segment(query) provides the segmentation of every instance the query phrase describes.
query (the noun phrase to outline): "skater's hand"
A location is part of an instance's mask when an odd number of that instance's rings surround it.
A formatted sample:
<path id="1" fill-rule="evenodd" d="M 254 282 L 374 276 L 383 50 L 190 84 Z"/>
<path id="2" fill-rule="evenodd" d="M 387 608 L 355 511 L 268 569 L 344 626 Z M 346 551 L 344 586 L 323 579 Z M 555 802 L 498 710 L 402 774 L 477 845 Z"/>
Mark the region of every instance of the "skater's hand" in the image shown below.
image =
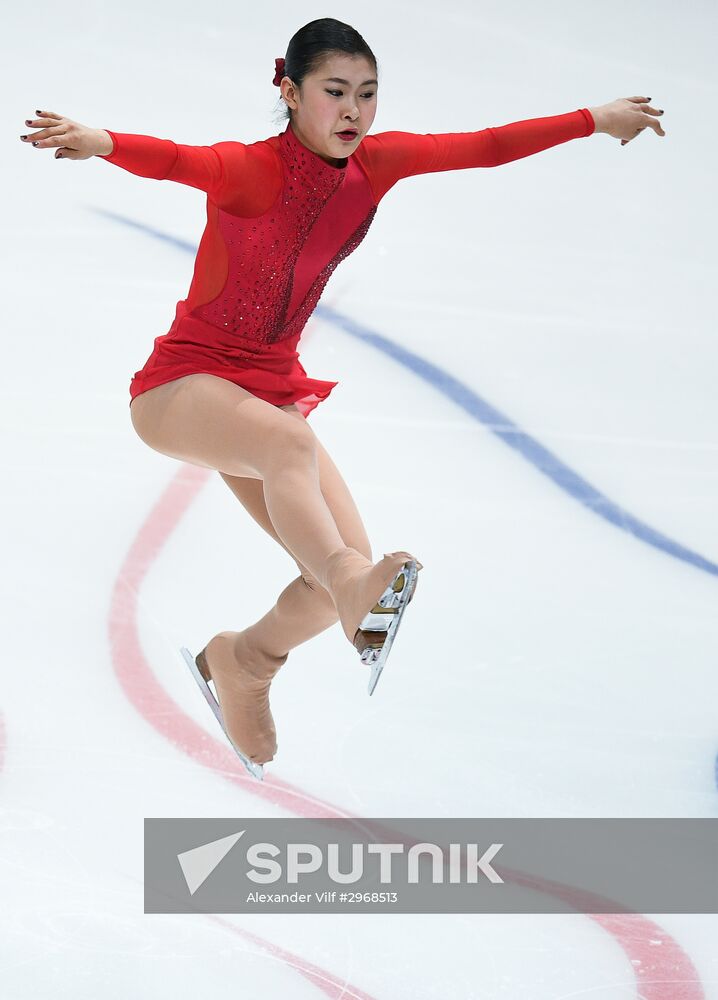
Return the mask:
<path id="1" fill-rule="evenodd" d="M 625 145 L 647 127 L 653 128 L 659 136 L 666 136 L 661 124 L 654 116 L 663 115 L 663 110 L 649 107 L 650 98 L 637 97 L 619 99 L 599 107 L 589 109 L 596 123 L 595 132 L 604 132 L 621 141 L 621 145 Z"/>
<path id="2" fill-rule="evenodd" d="M 39 129 L 36 133 L 19 136 L 21 140 L 35 148 L 51 148 L 55 150 L 55 158 L 63 158 L 81 160 L 97 155 L 106 155 L 112 152 L 113 146 L 112 139 L 106 130 L 90 128 L 51 111 L 36 110 L 37 117 L 25 121 L 25 125 Z"/>

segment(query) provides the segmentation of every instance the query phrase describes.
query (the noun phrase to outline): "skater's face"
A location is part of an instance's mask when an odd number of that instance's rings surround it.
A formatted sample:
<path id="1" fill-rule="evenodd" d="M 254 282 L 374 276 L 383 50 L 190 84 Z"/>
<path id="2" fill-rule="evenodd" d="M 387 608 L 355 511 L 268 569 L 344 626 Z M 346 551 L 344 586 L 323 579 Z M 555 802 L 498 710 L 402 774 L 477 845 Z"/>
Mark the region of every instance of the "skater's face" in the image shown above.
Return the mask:
<path id="1" fill-rule="evenodd" d="M 300 90 L 294 87 L 289 77 L 283 77 L 281 88 L 285 101 L 292 110 L 292 129 L 301 142 L 336 167 L 341 160 L 354 152 L 371 126 L 377 110 L 377 73 L 372 63 L 362 56 L 353 56 L 343 53 L 328 56 L 315 72 L 305 77 Z M 356 136 L 348 142 L 337 134 L 347 128 L 356 128 Z"/>

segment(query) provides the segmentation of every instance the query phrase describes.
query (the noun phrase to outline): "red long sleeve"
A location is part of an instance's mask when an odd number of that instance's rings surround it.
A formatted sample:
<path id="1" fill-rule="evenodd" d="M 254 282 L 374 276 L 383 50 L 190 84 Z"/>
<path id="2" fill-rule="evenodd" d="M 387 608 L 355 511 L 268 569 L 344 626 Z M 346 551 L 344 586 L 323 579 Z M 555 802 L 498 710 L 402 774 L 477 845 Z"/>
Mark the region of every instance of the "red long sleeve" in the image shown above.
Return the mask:
<path id="1" fill-rule="evenodd" d="M 297 348 L 303 330 L 335 268 L 362 243 L 385 193 L 401 178 L 436 171 L 495 166 L 592 133 L 596 126 L 587 108 L 565 114 L 522 121 L 465 133 L 419 134 L 396 131 L 364 136 L 352 155 L 327 159 L 303 144 L 289 123 L 282 133 L 251 144 L 227 140 L 207 146 L 180 145 L 169 139 L 110 132 L 114 150 L 101 158 L 140 176 L 190 185 L 207 193 L 207 222 L 198 247 L 192 280 L 186 298 L 178 302 L 169 332 L 155 338 L 155 349 L 129 385 L 131 397 L 163 383 L 202 371 L 232 381 L 273 405 L 296 404 L 305 416 L 332 391 L 338 382 L 311 378 L 302 367 Z"/>
<path id="2" fill-rule="evenodd" d="M 353 155 L 367 175 L 377 203 L 400 178 L 437 171 L 495 166 L 528 156 L 572 139 L 591 135 L 596 127 L 589 109 L 583 108 L 569 113 L 520 121 L 473 132 L 426 134 L 392 131 L 366 135 Z M 282 178 L 279 160 L 270 139 L 248 144 L 236 141 L 221 141 L 208 146 L 193 146 L 145 135 L 118 133 L 107 130 L 114 142 L 113 153 L 100 157 L 140 176 L 185 184 L 205 191 L 214 203 L 239 216 L 252 217 L 261 215 L 273 204 L 281 188 Z"/>
<path id="3" fill-rule="evenodd" d="M 282 177 L 280 164 L 274 151 L 263 141 L 251 144 L 234 141 L 221 141 L 208 146 L 194 146 L 145 135 L 120 133 L 107 130 L 113 141 L 113 152 L 100 157 L 137 175 L 158 180 L 170 180 L 197 188 L 205 192 L 215 204 L 238 215 L 252 217 L 263 214 L 273 203 L 281 188 Z"/>
<path id="4" fill-rule="evenodd" d="M 590 135 L 595 131 L 595 122 L 589 110 L 584 108 L 560 115 L 524 120 L 497 127 L 490 127 L 474 132 L 431 134 L 420 134 L 392 131 L 366 136 L 355 153 L 367 172 L 377 201 L 401 178 L 430 172 L 478 167 L 492 167 L 525 157 L 569 140 Z"/>

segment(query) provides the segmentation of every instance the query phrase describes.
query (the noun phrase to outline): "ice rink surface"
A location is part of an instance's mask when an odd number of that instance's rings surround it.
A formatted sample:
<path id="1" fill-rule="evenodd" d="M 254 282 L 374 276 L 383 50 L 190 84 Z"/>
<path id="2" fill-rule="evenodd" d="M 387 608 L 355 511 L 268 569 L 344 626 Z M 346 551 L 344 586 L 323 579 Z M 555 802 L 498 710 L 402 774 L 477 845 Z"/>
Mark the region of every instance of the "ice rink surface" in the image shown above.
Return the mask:
<path id="1" fill-rule="evenodd" d="M 708 915 L 585 916 L 581 915 L 144 915 L 142 818 L 166 816 L 716 817 L 718 522 L 718 351 L 715 318 L 715 8 L 714 4 L 454 2 L 337 7 L 125 2 L 14 5 L 3 12 L 3 270 L 6 286 L 2 379 L 3 505 L 3 681 L 0 696 L 0 978 L 4 1000 L 225 997 L 498 1000 L 699 1000 L 718 997 L 718 917 Z M 19 142 L 24 120 L 43 107 L 88 125 L 198 144 L 279 134 L 273 64 L 300 26 L 321 15 L 349 21 L 379 58 L 379 109 L 371 131 L 469 132 L 643 94 L 664 110 L 665 139 L 648 129 L 627 146 L 601 133 L 496 168 L 449 171 L 403 179 L 386 197 L 362 246 L 338 268 L 303 334 L 300 357 L 309 375 L 341 383 L 308 419 L 352 489 L 376 553 L 408 548 L 424 562 L 416 595 L 375 696 L 339 625 L 293 651 L 271 690 L 279 747 L 262 787 L 245 776 L 180 659 L 181 644 L 196 652 L 218 630 L 244 628 L 262 616 L 297 572 L 295 564 L 249 517 L 217 474 L 154 453 L 134 434 L 127 386 L 188 291 L 206 196 L 183 185 L 140 178 L 102 160 L 64 161 Z"/>

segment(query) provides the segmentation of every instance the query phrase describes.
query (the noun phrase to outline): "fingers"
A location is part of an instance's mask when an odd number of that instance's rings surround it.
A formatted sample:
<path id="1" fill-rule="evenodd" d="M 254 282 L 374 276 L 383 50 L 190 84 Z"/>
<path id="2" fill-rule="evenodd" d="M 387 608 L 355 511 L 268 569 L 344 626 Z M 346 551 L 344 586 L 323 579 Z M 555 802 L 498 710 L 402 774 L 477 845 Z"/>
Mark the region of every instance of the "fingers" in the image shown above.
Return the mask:
<path id="1" fill-rule="evenodd" d="M 40 128 L 44 126 L 50 126 L 55 125 L 64 120 L 63 117 L 52 112 L 47 112 L 37 111 L 38 118 L 25 120 L 25 125 L 31 127 Z"/>
<path id="2" fill-rule="evenodd" d="M 656 133 L 661 136 L 665 136 L 665 132 L 660 122 L 651 120 L 647 126 L 653 128 Z"/>
<path id="3" fill-rule="evenodd" d="M 643 128 L 638 128 L 636 131 L 636 135 L 634 135 L 631 139 L 625 140 L 621 140 L 621 145 L 624 145 L 631 141 L 642 131 L 643 131 Z"/>
<path id="4" fill-rule="evenodd" d="M 651 120 L 648 124 L 636 129 L 635 135 L 628 139 L 621 139 L 621 145 L 625 145 L 631 141 L 647 127 L 653 128 L 659 136 L 664 136 L 667 134 L 659 122 Z"/>
<path id="5" fill-rule="evenodd" d="M 665 135 L 665 133 L 660 122 L 658 121 L 654 121 L 650 116 L 660 117 L 663 113 L 663 109 L 654 109 L 647 105 L 641 108 L 641 113 L 650 117 L 647 123 L 647 127 L 652 127 L 658 135 Z"/>
<path id="6" fill-rule="evenodd" d="M 20 136 L 21 140 L 37 148 L 52 147 L 64 144 L 59 137 L 64 135 L 67 129 L 67 120 L 53 112 L 38 110 L 38 118 L 25 120 L 25 125 L 40 129 L 40 131 Z"/>
<path id="7" fill-rule="evenodd" d="M 55 147 L 59 145 L 63 145 L 63 141 L 66 130 L 66 126 L 62 125 L 54 128 L 50 128 L 44 129 L 32 135 L 28 135 L 21 139 L 37 148 Z"/>
<path id="8" fill-rule="evenodd" d="M 88 136 L 92 131 L 63 115 L 45 109 L 36 109 L 36 118 L 26 119 L 25 125 L 39 129 L 34 133 L 20 136 L 21 141 L 36 148 L 52 148 L 56 159 L 64 158 L 76 160 L 86 159 L 95 153 L 87 150 Z"/>
<path id="9" fill-rule="evenodd" d="M 53 112 L 40 111 L 36 110 L 35 114 L 38 117 L 26 119 L 24 125 L 39 128 L 45 126 L 57 125 L 58 123 L 66 120 L 64 117 Z"/>
<path id="10" fill-rule="evenodd" d="M 652 108 L 648 103 L 651 98 L 633 97 L 626 100 L 642 105 L 638 110 L 641 114 L 646 116 L 646 124 L 641 126 L 637 127 L 634 135 L 628 139 L 621 139 L 621 145 L 625 145 L 632 140 L 642 131 L 647 127 L 651 127 L 659 136 L 665 136 L 666 134 L 660 121 L 654 120 L 663 115 L 663 109 L 658 109 Z"/>

